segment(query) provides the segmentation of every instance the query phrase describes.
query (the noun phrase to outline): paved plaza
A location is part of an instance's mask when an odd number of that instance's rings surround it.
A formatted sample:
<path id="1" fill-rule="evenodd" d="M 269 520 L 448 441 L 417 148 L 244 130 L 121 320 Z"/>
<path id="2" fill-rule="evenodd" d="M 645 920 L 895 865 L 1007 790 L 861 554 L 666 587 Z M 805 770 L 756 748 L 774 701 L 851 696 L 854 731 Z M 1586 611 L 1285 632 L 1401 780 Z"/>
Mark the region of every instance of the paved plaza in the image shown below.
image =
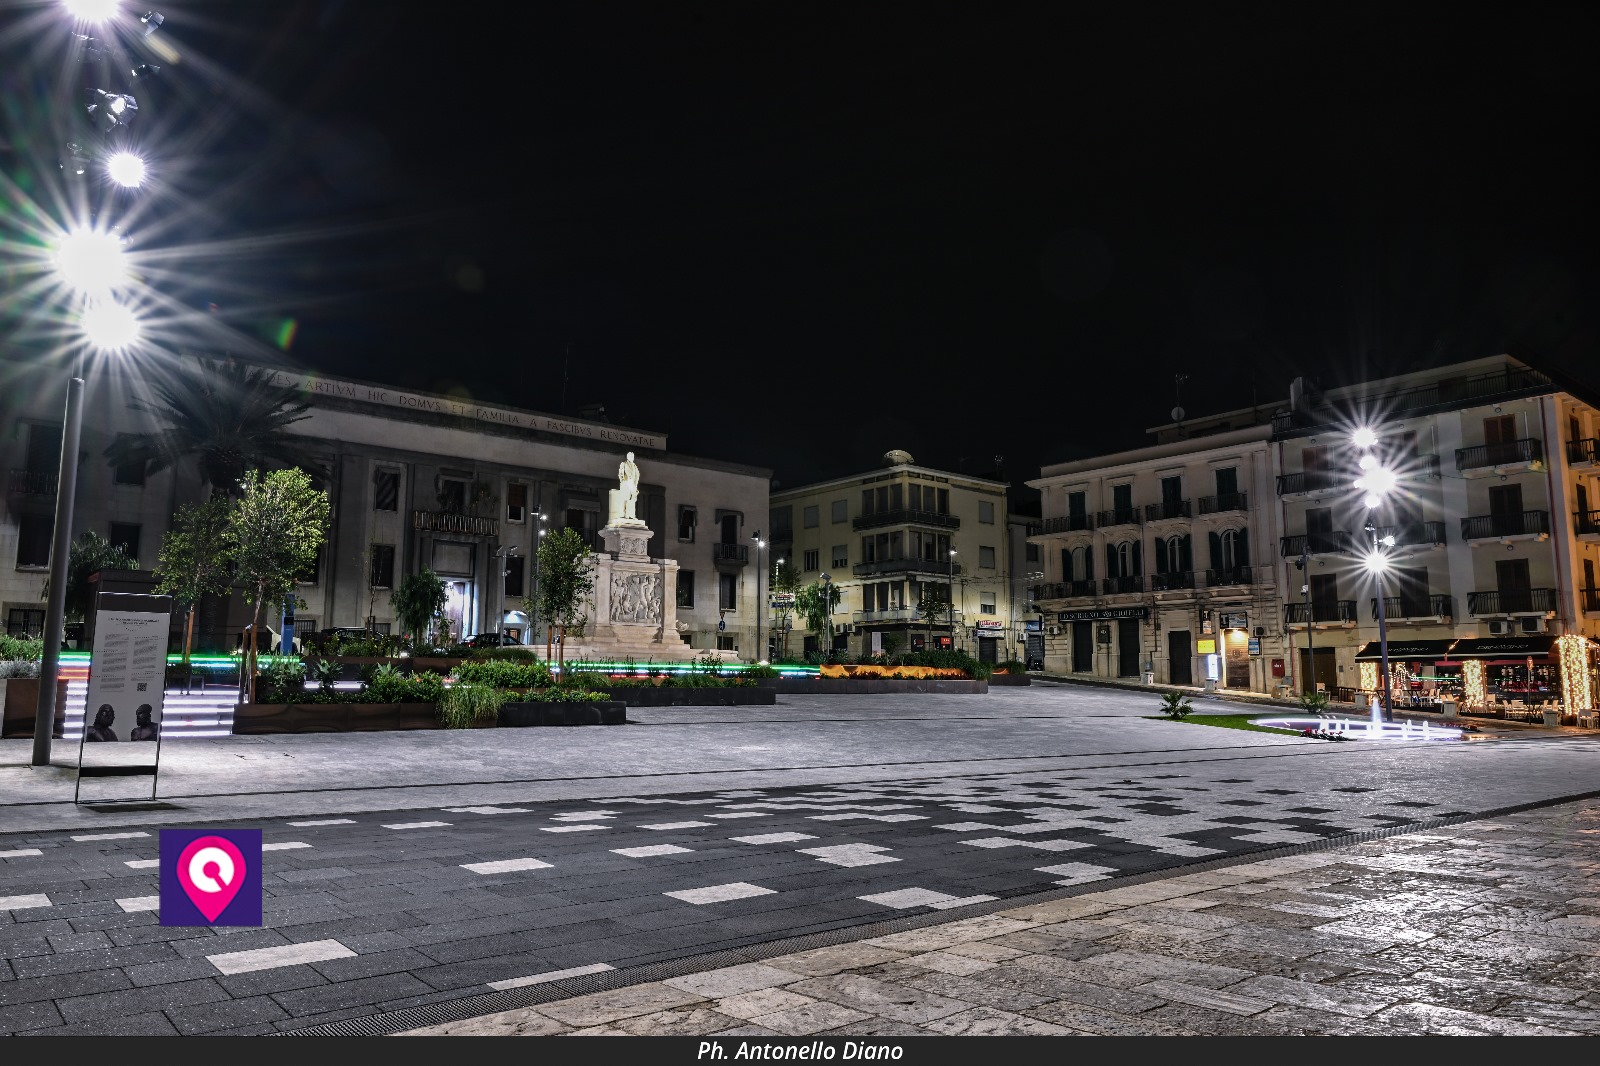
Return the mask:
<path id="1" fill-rule="evenodd" d="M 620 985 L 605 1002 L 660 1005 L 587 1023 L 531 1005 L 488 1025 L 704 1033 L 740 1026 L 758 1004 L 802 1006 L 819 1028 L 762 1026 L 775 1033 L 906 1022 L 796 981 L 908 983 L 960 1009 L 917 1020 L 934 1031 L 1111 1031 L 1038 1012 L 1058 1000 L 1179 1031 L 1234 1031 L 1173 1019 L 1185 1010 L 1217 1010 L 1143 987 L 1156 980 L 1223 991 L 1255 978 L 1359 983 L 1360 967 L 1288 970 L 1200 954 L 1189 961 L 1217 967 L 1190 981 L 1180 965 L 1129 986 L 1135 963 L 1102 959 L 1103 980 L 1072 977 L 1122 1004 L 1050 996 L 1051 967 L 1115 952 L 1182 958 L 1252 942 L 1274 958 L 1299 948 L 1363 957 L 1420 942 L 1414 932 L 1360 953 L 1361 900 L 1390 918 L 1413 909 L 1418 856 L 1442 856 L 1439 879 L 1482 888 L 1483 897 L 1439 895 L 1464 911 L 1523 898 L 1516 826 L 1555 826 L 1539 813 L 1469 831 L 1455 824 L 1476 814 L 1595 791 L 1600 739 L 1526 731 L 1452 743 L 1342 743 L 1149 720 L 1155 700 L 1144 692 L 1039 686 L 972 697 L 788 697 L 777 708 L 637 710 L 629 727 L 191 740 L 164 756 L 163 809 L 119 813 L 75 807 L 58 793 L 70 770 L 30 770 L 7 741 L 0 823 L 0 1032 L 261 1033 L 357 1025 L 390 1032 L 478 1004 L 478 1013 Z M 158 827 L 202 823 L 264 829 L 264 929 L 161 928 L 155 906 Z M 863 935 L 883 954 L 824 972 L 782 970 L 784 980 L 728 994 L 680 986 L 694 974 L 810 937 L 836 952 Z M 1342 872 L 1336 883 L 1281 885 L 1272 879 L 1328 868 L 1334 855 L 1412 856 L 1407 875 Z M 1422 823 L 1446 828 L 1257 864 L 1227 865 L 1258 852 L 1323 845 Z M 1559 922 L 1579 944 L 1594 891 L 1561 888 L 1537 923 Z M 873 933 L 895 924 L 940 923 L 886 937 L 956 937 L 931 968 Z M 1039 989 L 959 996 L 915 981 L 1026 981 Z M 1290 1033 L 1281 1009 L 1299 1001 L 1255 995 L 1261 1010 L 1222 1014 Z M 1148 915 L 1116 892 L 1157 893 L 1203 884 Z M 1527 859 L 1576 879 L 1593 853 Z M 1126 889 L 1042 905 L 1036 901 L 1113 884 L 1133 877 Z M 1194 864 L 1212 864 L 1199 883 L 1183 879 Z M 666 986 L 649 978 L 664 967 L 679 971 Z M 1581 1015 L 1585 992 L 1559 1002 Z M 1244 902 L 1259 883 L 1276 896 Z M 1519 1024 L 1562 1026 L 1512 1014 Z"/>

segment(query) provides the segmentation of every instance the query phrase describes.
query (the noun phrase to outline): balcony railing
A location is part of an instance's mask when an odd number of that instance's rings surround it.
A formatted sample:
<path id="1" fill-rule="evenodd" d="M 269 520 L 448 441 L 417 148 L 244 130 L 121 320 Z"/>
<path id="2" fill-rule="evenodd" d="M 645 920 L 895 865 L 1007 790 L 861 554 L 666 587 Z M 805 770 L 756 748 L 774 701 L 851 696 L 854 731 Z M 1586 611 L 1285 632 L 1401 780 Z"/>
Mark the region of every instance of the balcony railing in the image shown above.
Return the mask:
<path id="1" fill-rule="evenodd" d="M 1349 484 L 1353 479 L 1345 473 L 1331 470 L 1314 470 L 1297 473 L 1285 474 L 1277 476 L 1277 491 L 1280 496 L 1299 493 L 1330 490 L 1340 486 Z"/>
<path id="2" fill-rule="evenodd" d="M 1144 509 L 1146 522 L 1174 519 L 1191 518 L 1191 504 L 1189 500 L 1172 500 L 1146 505 Z"/>
<path id="3" fill-rule="evenodd" d="M 853 576 L 869 576 L 894 573 L 925 573 L 939 575 L 962 574 L 962 564 L 952 564 L 935 560 L 903 559 L 890 559 L 864 562 L 856 564 L 851 568 Z"/>
<path id="4" fill-rule="evenodd" d="M 1092 580 L 1079 580 L 1046 584 L 1029 587 L 1030 598 L 1034 600 L 1049 600 L 1094 597 L 1098 591 L 1098 584 Z"/>
<path id="5" fill-rule="evenodd" d="M 1254 583 L 1254 569 L 1250 566 L 1240 566 L 1232 568 L 1206 570 L 1206 586 L 1211 588 L 1230 586 L 1249 585 Z"/>
<path id="6" fill-rule="evenodd" d="M 1508 368 L 1476 376 L 1450 378 L 1379 397 L 1372 397 L 1367 402 L 1390 418 L 1398 418 L 1410 413 L 1447 405 L 1465 405 L 1550 389 L 1550 379 L 1537 371 L 1524 368 Z M 1334 424 L 1339 416 L 1333 410 L 1325 408 L 1307 412 L 1283 412 L 1273 417 L 1274 436 L 1285 436 L 1298 428 L 1303 431 L 1318 425 Z"/>
<path id="7" fill-rule="evenodd" d="M 1285 623 L 1289 625 L 1305 625 L 1309 616 L 1313 622 L 1333 624 L 1344 623 L 1354 623 L 1357 619 L 1357 606 L 1355 601 L 1347 600 L 1337 601 L 1315 601 L 1309 605 L 1303 602 L 1285 604 Z"/>
<path id="8" fill-rule="evenodd" d="M 1198 501 L 1198 513 L 1202 515 L 1227 512 L 1248 510 L 1248 494 L 1241 492 L 1200 497 Z"/>
<path id="9" fill-rule="evenodd" d="M 1569 463 L 1575 464 L 1594 463 L 1600 460 L 1600 441 L 1594 437 L 1569 441 L 1567 451 Z"/>
<path id="10" fill-rule="evenodd" d="M 1600 535 L 1600 510 L 1574 511 L 1574 521 L 1577 534 L 1582 535 Z"/>
<path id="11" fill-rule="evenodd" d="M 11 468 L 8 473 L 8 493 L 17 496 L 54 496 L 56 492 L 58 471 L 41 471 L 24 468 Z"/>
<path id="12" fill-rule="evenodd" d="M 1548 511 L 1526 511 L 1461 518 L 1462 537 L 1466 540 L 1490 539 L 1516 536 L 1549 535 L 1550 528 Z"/>
<path id="13" fill-rule="evenodd" d="M 861 515 L 853 520 L 853 528 L 857 531 L 891 525 L 911 524 L 954 529 L 960 527 L 960 518 L 954 515 L 923 510 L 916 510 L 904 508 Z"/>
<path id="14" fill-rule="evenodd" d="M 1103 592 L 1108 595 L 1138 593 L 1143 591 L 1143 576 L 1123 576 L 1125 577 L 1105 578 L 1102 583 Z"/>
<path id="15" fill-rule="evenodd" d="M 1427 521 L 1377 527 L 1376 534 L 1379 539 L 1392 536 L 1396 546 L 1442 545 L 1446 543 L 1445 529 L 1443 521 Z"/>
<path id="16" fill-rule="evenodd" d="M 1456 449 L 1456 464 L 1458 471 L 1537 462 L 1543 459 L 1542 442 L 1532 437 L 1511 441 Z"/>
<path id="17" fill-rule="evenodd" d="M 905 607 L 899 607 L 868 611 L 857 611 L 853 613 L 854 621 L 860 623 L 900 623 L 920 621 L 921 617 L 915 608 Z M 943 620 L 941 615 L 941 625 Z"/>
<path id="18" fill-rule="evenodd" d="M 1091 515 L 1086 514 L 1071 514 L 1064 516 L 1044 519 L 1043 532 L 1047 534 L 1092 530 L 1092 525 Z"/>
<path id="19" fill-rule="evenodd" d="M 713 563 L 731 564 L 742 566 L 748 564 L 749 552 L 749 546 L 741 543 L 730 543 L 714 542 L 712 546 Z"/>
<path id="20" fill-rule="evenodd" d="M 1281 556 L 1287 558 L 1310 554 L 1349 553 L 1352 549 L 1352 537 L 1348 531 L 1337 530 L 1331 531 L 1281 537 L 1280 542 Z"/>
<path id="21" fill-rule="evenodd" d="M 1556 590 L 1548 588 L 1535 589 L 1508 589 L 1473 592 L 1468 594 L 1468 612 L 1475 616 L 1481 616 L 1520 613 L 1546 613 L 1556 610 Z"/>
<path id="22" fill-rule="evenodd" d="M 1158 573 L 1150 576 L 1151 588 L 1153 592 L 1193 589 L 1195 584 L 1193 571 Z"/>
<path id="23" fill-rule="evenodd" d="M 1118 509 L 1104 510 L 1097 512 L 1095 523 L 1096 528 L 1104 528 L 1112 526 L 1132 524 L 1139 524 L 1140 520 L 1138 507 L 1131 507 L 1124 509 Z"/>
<path id="24" fill-rule="evenodd" d="M 1600 589 L 1594 588 L 1580 588 L 1579 592 L 1582 610 L 1587 613 L 1593 613 L 1600 612 Z"/>
<path id="25" fill-rule="evenodd" d="M 1454 618 L 1454 608 L 1453 597 L 1447 594 L 1429 594 L 1425 596 L 1385 596 L 1384 601 L 1385 620 L 1392 621 L 1409 618 Z M 1378 618 L 1377 601 L 1375 597 L 1369 600 L 1370 614 L 1374 621 Z"/>

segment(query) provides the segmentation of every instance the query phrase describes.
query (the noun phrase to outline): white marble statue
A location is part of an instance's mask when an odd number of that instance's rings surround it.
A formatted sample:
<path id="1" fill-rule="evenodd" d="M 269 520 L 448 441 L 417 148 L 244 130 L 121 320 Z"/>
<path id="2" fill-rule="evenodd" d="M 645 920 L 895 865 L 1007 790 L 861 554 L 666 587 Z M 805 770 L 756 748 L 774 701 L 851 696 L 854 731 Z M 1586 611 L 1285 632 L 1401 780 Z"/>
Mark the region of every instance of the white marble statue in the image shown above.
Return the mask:
<path id="1" fill-rule="evenodd" d="M 618 467 L 619 488 L 609 492 L 609 527 L 645 525 L 637 516 L 636 511 L 639 494 L 640 472 L 634 461 L 634 453 L 630 451 Z"/>

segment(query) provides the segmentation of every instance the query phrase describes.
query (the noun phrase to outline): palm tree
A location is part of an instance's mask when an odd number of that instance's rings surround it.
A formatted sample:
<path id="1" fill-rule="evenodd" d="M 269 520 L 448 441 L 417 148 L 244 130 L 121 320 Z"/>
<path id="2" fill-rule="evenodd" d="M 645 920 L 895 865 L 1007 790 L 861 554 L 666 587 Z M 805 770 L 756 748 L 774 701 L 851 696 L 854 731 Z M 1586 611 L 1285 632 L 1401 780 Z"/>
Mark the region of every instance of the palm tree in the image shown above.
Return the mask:
<path id="1" fill-rule="evenodd" d="M 247 470 L 298 466 L 314 474 L 322 472 L 300 441 L 286 432 L 287 427 L 306 418 L 310 407 L 294 387 L 275 384 L 272 370 L 231 360 L 217 361 L 201 357 L 197 371 L 154 383 L 157 403 L 135 402 L 134 408 L 153 415 L 159 424 L 156 431 L 120 437 L 104 451 L 114 466 L 143 461 L 147 475 L 193 460 L 215 495 L 234 495 Z"/>

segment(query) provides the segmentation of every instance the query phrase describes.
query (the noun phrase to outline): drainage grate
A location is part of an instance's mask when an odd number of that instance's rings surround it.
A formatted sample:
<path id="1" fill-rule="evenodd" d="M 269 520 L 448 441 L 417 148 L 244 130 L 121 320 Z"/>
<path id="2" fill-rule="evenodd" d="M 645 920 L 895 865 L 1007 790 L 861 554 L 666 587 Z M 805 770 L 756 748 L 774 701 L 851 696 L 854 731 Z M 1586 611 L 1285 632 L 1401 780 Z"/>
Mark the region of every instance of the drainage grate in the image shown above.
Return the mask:
<path id="1" fill-rule="evenodd" d="M 1598 790 L 1489 810 L 1449 815 L 1309 842 L 1266 849 L 1075 886 L 1039 891 L 1016 889 L 996 900 L 962 907 L 859 924 L 650 963 L 526 987 L 284 1031 L 281 1036 L 379 1036 L 552 1002 L 563 999 L 746 963 L 763 961 L 784 955 L 902 932 L 1013 908 L 1021 904 L 1043 903 L 1177 876 L 1335 848 L 1598 798 Z"/>

